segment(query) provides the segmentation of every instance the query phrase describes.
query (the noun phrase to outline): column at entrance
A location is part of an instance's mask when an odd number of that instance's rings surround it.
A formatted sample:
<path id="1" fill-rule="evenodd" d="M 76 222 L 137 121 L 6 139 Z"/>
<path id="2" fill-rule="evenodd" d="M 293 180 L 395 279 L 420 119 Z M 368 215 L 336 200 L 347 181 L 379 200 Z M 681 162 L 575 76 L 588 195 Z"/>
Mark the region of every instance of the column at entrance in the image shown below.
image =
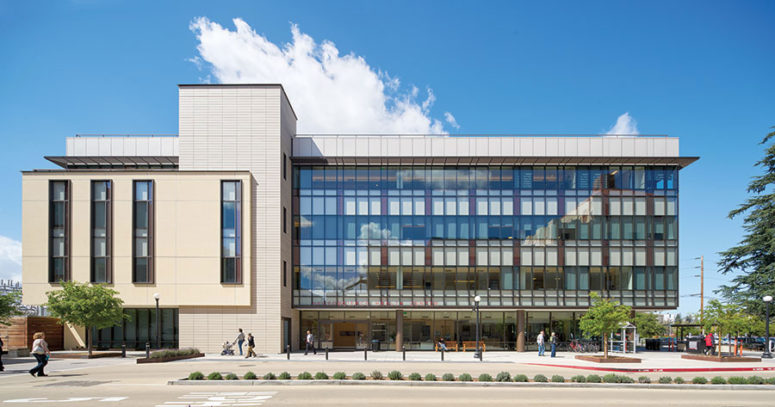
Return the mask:
<path id="1" fill-rule="evenodd" d="M 525 344 L 526 316 L 526 312 L 523 310 L 517 310 L 517 339 L 516 350 L 519 352 L 525 352 Z"/>
<path id="2" fill-rule="evenodd" d="M 398 309 L 400 310 L 396 310 L 396 340 L 395 338 L 396 351 L 401 351 L 403 347 L 403 310 Z"/>

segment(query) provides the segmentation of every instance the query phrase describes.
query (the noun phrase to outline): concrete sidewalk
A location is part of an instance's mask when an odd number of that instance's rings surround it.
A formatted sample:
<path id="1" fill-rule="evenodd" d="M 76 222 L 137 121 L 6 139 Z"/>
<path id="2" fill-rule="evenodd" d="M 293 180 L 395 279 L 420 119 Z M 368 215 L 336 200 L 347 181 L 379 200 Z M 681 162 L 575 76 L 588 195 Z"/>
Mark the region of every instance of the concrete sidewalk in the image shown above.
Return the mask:
<path id="1" fill-rule="evenodd" d="M 484 372 L 494 376 L 499 372 L 506 371 L 512 374 L 525 374 L 532 378 L 536 373 L 550 377 L 556 374 L 569 378 L 574 375 L 605 374 L 600 368 L 621 369 L 648 369 L 647 373 L 640 371 L 618 372 L 632 377 L 647 376 L 654 380 L 662 376 L 679 376 L 689 379 L 696 376 L 712 377 L 746 376 L 759 375 L 765 377 L 775 377 L 775 361 L 767 360 L 757 363 L 726 363 L 683 360 L 680 353 L 645 352 L 634 355 L 644 360 L 639 364 L 599 364 L 577 360 L 574 353 L 558 353 L 557 358 L 539 357 L 534 353 L 498 352 L 485 352 L 483 362 L 475 360 L 472 352 L 464 353 L 452 352 L 445 354 L 445 362 L 440 361 L 440 352 L 407 352 L 405 362 L 401 352 L 369 352 L 367 361 L 363 361 L 363 351 L 351 352 L 331 352 L 326 362 L 324 353 L 304 355 L 300 353 L 293 353 L 289 362 L 284 354 L 274 354 L 259 358 L 244 359 L 238 356 L 224 356 L 210 354 L 200 358 L 157 364 L 136 364 L 135 358 L 67 359 L 52 359 L 47 367 L 50 378 L 33 379 L 26 373 L 34 364 L 33 358 L 6 359 L 6 372 L 0 373 L 0 382 L 3 386 L 48 381 L 54 382 L 75 380 L 86 383 L 96 383 L 164 385 L 167 381 L 187 377 L 192 371 L 234 373 L 241 376 L 250 370 L 260 376 L 268 372 L 277 374 L 286 371 L 294 375 L 306 371 L 312 373 L 322 371 L 331 375 L 339 370 L 349 375 L 355 372 L 361 372 L 368 375 L 376 369 L 386 375 L 390 370 L 397 370 L 407 375 L 413 372 L 422 374 L 433 373 L 439 376 L 445 373 L 459 374 L 468 373 L 475 377 Z M 716 368 L 724 371 L 680 372 L 664 372 L 665 369 Z M 744 367 L 745 371 L 730 370 Z"/>

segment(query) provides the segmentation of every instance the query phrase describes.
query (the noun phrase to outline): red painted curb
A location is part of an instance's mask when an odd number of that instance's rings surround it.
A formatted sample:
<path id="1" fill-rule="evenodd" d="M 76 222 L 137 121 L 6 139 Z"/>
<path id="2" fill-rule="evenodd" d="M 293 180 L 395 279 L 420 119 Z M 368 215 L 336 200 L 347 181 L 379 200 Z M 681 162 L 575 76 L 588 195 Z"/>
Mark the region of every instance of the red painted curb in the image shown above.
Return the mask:
<path id="1" fill-rule="evenodd" d="M 711 368 L 634 368 L 630 369 L 626 368 L 612 368 L 588 366 L 564 365 L 530 363 L 526 363 L 528 365 L 577 369 L 598 371 L 619 372 L 644 372 L 642 373 L 651 372 L 710 372 L 733 371 L 775 371 L 775 367 L 733 367 Z"/>

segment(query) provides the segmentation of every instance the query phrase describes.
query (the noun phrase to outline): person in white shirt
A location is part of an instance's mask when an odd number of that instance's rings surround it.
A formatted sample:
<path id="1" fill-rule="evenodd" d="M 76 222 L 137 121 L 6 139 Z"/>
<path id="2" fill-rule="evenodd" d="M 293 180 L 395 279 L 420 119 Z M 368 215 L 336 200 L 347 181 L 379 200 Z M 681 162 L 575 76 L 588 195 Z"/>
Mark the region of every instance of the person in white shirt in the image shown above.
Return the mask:
<path id="1" fill-rule="evenodd" d="M 545 351 L 545 341 L 544 332 L 545 331 L 541 330 L 537 337 L 538 351 L 538 356 L 543 356 Z"/>
<path id="2" fill-rule="evenodd" d="M 42 377 L 47 376 L 44 372 L 44 368 L 47 364 L 50 353 L 47 342 L 45 340 L 45 332 L 36 332 L 33 336 L 32 353 L 38 363 L 34 368 L 28 372 L 33 376 Z"/>
<path id="3" fill-rule="evenodd" d="M 314 344 L 314 337 L 309 329 L 308 331 L 307 329 L 305 355 L 307 355 L 310 348 L 313 352 L 313 354 L 316 354 L 316 350 Z"/>

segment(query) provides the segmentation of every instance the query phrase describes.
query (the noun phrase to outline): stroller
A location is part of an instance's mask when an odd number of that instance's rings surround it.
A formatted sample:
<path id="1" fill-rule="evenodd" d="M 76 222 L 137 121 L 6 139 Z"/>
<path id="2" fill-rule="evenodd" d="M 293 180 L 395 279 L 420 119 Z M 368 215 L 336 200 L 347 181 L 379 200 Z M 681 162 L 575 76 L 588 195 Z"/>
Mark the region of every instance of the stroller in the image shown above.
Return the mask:
<path id="1" fill-rule="evenodd" d="M 223 349 L 220 355 L 227 355 L 234 356 L 234 350 L 233 348 L 234 344 L 229 342 L 230 341 L 227 341 L 222 345 Z"/>

